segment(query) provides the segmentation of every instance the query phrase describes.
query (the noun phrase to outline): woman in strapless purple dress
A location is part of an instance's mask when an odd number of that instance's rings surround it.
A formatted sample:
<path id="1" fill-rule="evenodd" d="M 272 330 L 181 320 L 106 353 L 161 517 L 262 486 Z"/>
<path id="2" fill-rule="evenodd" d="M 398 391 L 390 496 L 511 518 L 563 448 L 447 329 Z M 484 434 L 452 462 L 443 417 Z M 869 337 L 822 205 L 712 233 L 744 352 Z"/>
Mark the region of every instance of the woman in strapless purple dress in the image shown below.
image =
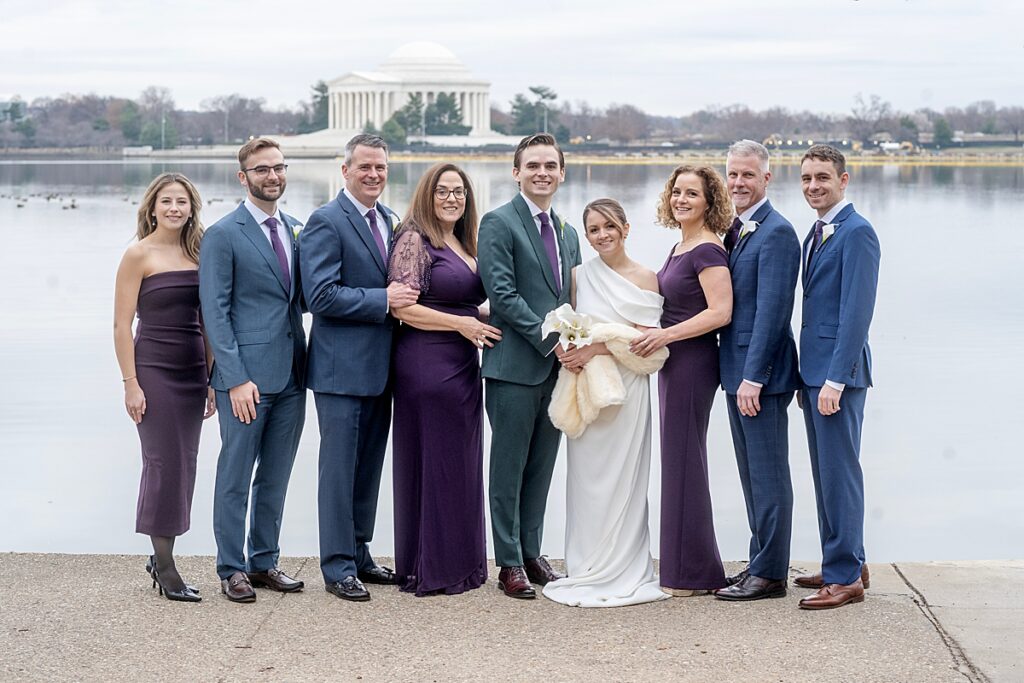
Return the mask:
<path id="1" fill-rule="evenodd" d="M 479 587 L 487 578 L 483 484 L 482 389 L 478 349 L 500 341 L 501 331 L 481 321 L 480 307 L 486 298 L 476 265 L 477 213 L 468 178 L 462 170 L 451 164 L 436 164 L 421 179 L 391 255 L 388 280 L 406 283 L 421 291 L 417 304 L 390 311 L 402 324 L 397 334 L 393 360 L 394 402 L 393 461 L 396 573 L 402 579 L 401 590 L 421 595 L 455 594 Z"/>
<path id="2" fill-rule="evenodd" d="M 633 350 L 643 357 L 667 344 L 671 354 L 659 374 L 659 389 L 662 471 L 660 561 L 661 586 L 665 592 L 678 597 L 702 595 L 727 585 L 715 537 L 708 477 L 706 438 L 712 404 L 719 385 L 719 361 L 716 330 L 730 323 L 732 308 L 732 293 L 727 254 L 719 238 L 727 232 L 734 212 L 724 181 L 711 167 L 679 166 L 671 175 L 661 196 L 658 212 L 658 223 L 681 230 L 681 241 L 674 246 L 658 275 L 660 291 L 665 300 L 660 329 L 650 330 L 633 342 Z"/>
<path id="3" fill-rule="evenodd" d="M 198 590 L 186 584 L 176 569 L 173 556 L 174 540 L 189 529 L 201 424 L 215 412 L 214 395 L 208 384 L 209 355 L 200 322 L 198 288 L 198 252 L 203 229 L 198 215 L 202 202 L 194 185 L 182 174 L 166 173 L 157 177 L 147 189 L 138 211 L 137 242 L 126 250 L 117 273 L 114 320 L 115 349 L 124 385 L 126 411 L 139 430 L 143 465 L 137 508 L 136 531 L 150 536 L 154 552 L 145 568 L 162 594 L 173 600 L 199 602 Z M 138 323 L 134 340 L 131 326 L 137 314 Z"/>

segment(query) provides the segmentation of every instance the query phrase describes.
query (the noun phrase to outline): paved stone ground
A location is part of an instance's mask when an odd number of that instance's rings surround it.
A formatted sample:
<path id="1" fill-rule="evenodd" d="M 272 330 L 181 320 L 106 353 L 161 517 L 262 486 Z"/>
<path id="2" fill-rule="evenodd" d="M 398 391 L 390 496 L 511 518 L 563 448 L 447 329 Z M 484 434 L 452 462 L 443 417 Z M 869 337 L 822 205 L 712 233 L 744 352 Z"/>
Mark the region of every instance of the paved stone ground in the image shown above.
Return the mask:
<path id="1" fill-rule="evenodd" d="M 797 600 L 811 591 L 793 588 L 785 599 L 730 604 L 710 597 L 679 598 L 641 606 L 606 609 L 571 609 L 544 599 L 517 602 L 500 595 L 493 576 L 485 587 L 459 596 L 416 598 L 391 587 L 371 587 L 372 602 L 359 604 L 342 601 L 324 592 L 316 558 L 285 558 L 281 567 L 308 583 L 304 592 L 287 596 L 259 589 L 256 604 L 234 605 L 220 595 L 211 557 L 180 557 L 179 569 L 205 596 L 201 604 L 172 603 L 158 596 L 143 571 L 144 556 L 0 554 L 0 681 L 82 680 L 87 681 L 460 681 L 464 680 L 625 681 L 667 680 L 680 681 L 1014 681 L 1024 679 L 1024 600 L 988 602 L 993 587 L 1024 578 L 1024 562 L 872 565 L 872 587 L 864 603 L 822 613 L 797 610 Z M 810 563 L 794 566 L 794 572 L 817 568 Z"/>

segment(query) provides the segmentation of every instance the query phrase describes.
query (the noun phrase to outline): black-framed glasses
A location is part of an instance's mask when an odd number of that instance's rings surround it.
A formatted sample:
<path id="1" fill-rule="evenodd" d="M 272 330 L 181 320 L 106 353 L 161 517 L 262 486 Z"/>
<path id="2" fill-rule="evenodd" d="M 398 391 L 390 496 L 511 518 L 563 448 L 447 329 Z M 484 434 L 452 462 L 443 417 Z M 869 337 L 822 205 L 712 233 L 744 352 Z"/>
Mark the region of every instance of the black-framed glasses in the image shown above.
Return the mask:
<path id="1" fill-rule="evenodd" d="M 262 165 L 242 170 L 247 173 L 252 172 L 258 177 L 265 177 L 269 175 L 270 171 L 273 171 L 276 175 L 281 176 L 286 174 L 288 168 L 288 164 L 276 164 L 278 165 L 270 166 Z"/>
<path id="2" fill-rule="evenodd" d="M 437 187 L 434 191 L 435 198 L 441 201 L 447 200 L 452 194 L 458 200 L 463 200 L 468 196 L 468 192 L 465 188 L 459 187 L 450 190 L 443 187 Z"/>

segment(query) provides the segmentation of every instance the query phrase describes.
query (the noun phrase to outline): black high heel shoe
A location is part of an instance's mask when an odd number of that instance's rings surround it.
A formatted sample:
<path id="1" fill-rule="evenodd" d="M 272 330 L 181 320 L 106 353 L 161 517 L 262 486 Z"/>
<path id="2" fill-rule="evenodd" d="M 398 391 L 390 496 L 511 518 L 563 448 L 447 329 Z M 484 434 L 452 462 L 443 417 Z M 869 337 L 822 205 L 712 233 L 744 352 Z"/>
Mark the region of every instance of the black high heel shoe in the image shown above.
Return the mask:
<path id="1" fill-rule="evenodd" d="M 201 596 L 193 592 L 186 585 L 182 591 L 176 591 L 166 588 L 161 581 L 157 569 L 153 566 L 152 576 L 155 584 L 159 586 L 161 596 L 164 596 L 173 601 L 198 602 L 202 600 Z"/>
<path id="2" fill-rule="evenodd" d="M 152 578 L 154 574 L 155 560 L 155 555 L 150 555 L 145 566 L 145 570 Z M 196 587 L 186 583 L 186 588 L 197 595 L 200 595 L 200 590 Z M 157 588 L 157 582 L 154 576 L 152 587 Z"/>

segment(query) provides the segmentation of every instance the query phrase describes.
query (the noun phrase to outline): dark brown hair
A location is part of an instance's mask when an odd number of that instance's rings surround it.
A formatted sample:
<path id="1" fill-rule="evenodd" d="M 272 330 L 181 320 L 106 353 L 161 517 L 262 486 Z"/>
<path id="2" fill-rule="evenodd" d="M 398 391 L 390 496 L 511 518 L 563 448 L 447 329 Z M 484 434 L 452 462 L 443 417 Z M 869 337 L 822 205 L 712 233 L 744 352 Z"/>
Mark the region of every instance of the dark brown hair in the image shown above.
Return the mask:
<path id="1" fill-rule="evenodd" d="M 452 163 L 442 163 L 431 167 L 420 179 L 414 192 L 405 223 L 422 234 L 427 241 L 435 248 L 443 248 L 445 232 L 435 213 L 434 204 L 434 193 L 443 174 L 449 171 L 456 172 L 462 180 L 466 191 L 465 208 L 463 215 L 457 220 L 454 229 L 454 234 L 468 255 L 477 257 L 477 241 L 478 219 L 474 196 L 468 176 L 462 169 Z"/>
<path id="2" fill-rule="evenodd" d="M 560 169 L 565 167 L 564 155 L 556 140 L 553 135 L 546 133 L 537 133 L 532 135 L 525 137 L 520 141 L 515 151 L 513 163 L 514 168 L 519 168 L 523 151 L 532 146 L 544 145 L 554 147 L 558 153 Z"/>
<path id="3" fill-rule="evenodd" d="M 830 145 L 824 144 L 817 144 L 810 147 L 805 153 L 801 159 L 801 164 L 808 159 L 831 162 L 836 170 L 838 176 L 842 176 L 846 171 L 846 161 L 845 157 L 840 150 Z"/>

